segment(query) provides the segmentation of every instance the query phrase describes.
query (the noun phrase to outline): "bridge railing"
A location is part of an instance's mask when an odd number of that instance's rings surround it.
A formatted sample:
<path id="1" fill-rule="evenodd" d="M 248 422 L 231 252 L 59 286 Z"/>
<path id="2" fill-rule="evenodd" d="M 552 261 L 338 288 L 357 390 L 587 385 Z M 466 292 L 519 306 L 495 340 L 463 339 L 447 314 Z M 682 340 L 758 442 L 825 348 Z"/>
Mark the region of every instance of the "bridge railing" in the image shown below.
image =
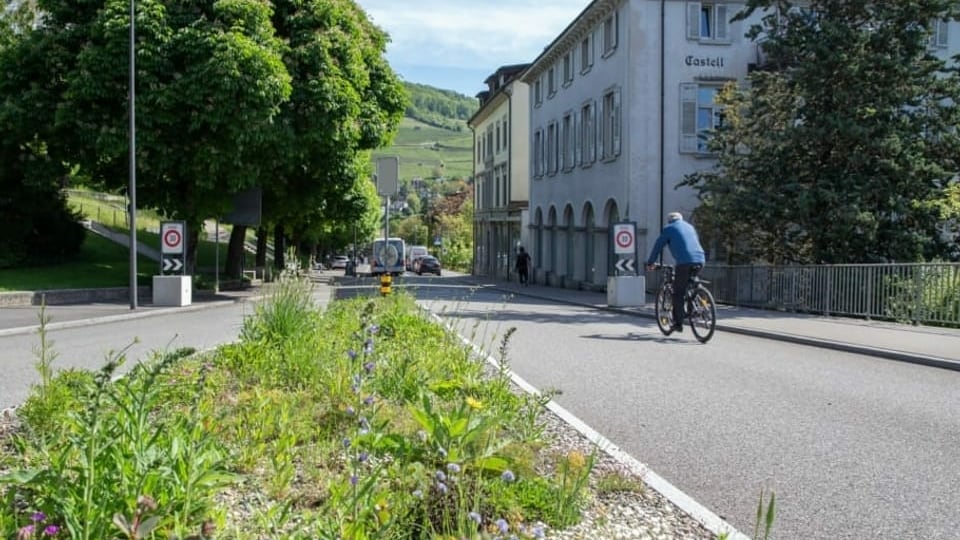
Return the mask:
<path id="1" fill-rule="evenodd" d="M 734 266 L 707 264 L 702 277 L 711 281 L 710 289 L 719 303 L 762 308 L 899 321 L 920 324 L 960 326 L 960 263 L 916 263 L 911 264 L 788 265 Z"/>

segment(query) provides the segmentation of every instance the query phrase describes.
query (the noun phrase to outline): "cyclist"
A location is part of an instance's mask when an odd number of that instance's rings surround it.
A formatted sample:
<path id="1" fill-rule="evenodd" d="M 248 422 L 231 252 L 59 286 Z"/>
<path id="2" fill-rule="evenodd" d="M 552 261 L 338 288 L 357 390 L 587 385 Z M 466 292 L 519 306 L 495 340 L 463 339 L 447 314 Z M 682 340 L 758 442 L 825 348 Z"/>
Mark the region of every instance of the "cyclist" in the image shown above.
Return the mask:
<path id="1" fill-rule="evenodd" d="M 682 332 L 685 309 L 683 299 L 691 277 L 697 275 L 705 263 L 705 253 L 700 243 L 696 229 L 690 224 L 684 220 L 681 212 L 672 212 L 667 215 L 668 224 L 661 232 L 646 262 L 647 269 L 652 270 L 655 266 L 654 262 L 659 256 L 664 246 L 668 246 L 675 261 L 674 282 L 672 299 L 673 327 L 674 331 Z"/>

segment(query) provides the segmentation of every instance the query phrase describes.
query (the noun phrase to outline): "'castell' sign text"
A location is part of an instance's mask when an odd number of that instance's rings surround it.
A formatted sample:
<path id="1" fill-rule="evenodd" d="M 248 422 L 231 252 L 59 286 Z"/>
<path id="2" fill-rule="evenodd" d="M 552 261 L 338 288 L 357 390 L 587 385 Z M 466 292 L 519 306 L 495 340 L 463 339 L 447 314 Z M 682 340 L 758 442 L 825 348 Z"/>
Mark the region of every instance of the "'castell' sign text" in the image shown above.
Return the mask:
<path id="1" fill-rule="evenodd" d="M 685 56 L 684 62 L 687 66 L 698 67 L 706 67 L 723 68 L 725 65 L 725 59 L 722 57 L 696 57 L 691 55 Z"/>

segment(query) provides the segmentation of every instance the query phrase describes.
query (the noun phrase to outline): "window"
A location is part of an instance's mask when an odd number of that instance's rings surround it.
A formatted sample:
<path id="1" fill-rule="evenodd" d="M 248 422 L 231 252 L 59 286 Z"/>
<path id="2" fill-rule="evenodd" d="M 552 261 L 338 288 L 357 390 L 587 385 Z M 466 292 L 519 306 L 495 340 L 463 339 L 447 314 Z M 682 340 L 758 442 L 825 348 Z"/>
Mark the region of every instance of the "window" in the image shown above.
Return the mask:
<path id="1" fill-rule="evenodd" d="M 585 73 L 589 71 L 593 64 L 593 42 L 592 35 L 589 35 L 581 41 L 580 50 L 580 57 L 581 73 Z"/>
<path id="2" fill-rule="evenodd" d="M 618 38 L 618 13 L 614 12 L 611 16 L 606 19 L 603 24 L 603 40 L 602 44 L 603 48 L 603 57 L 607 57 L 613 53 L 617 46 Z"/>
<path id="3" fill-rule="evenodd" d="M 507 118 L 508 117 L 504 116 L 502 121 L 503 129 L 503 146 L 505 150 L 508 146 L 509 139 L 508 134 L 508 123 Z"/>
<path id="4" fill-rule="evenodd" d="M 725 4 L 712 2 L 687 2 L 687 38 L 694 41 L 726 43 L 730 43 L 728 23 L 729 24 L 728 8 Z"/>
<path id="5" fill-rule="evenodd" d="M 546 175 L 554 175 L 557 171 L 557 126 L 556 121 L 549 124 L 547 129 L 546 154 L 547 161 L 546 166 Z"/>
<path id="6" fill-rule="evenodd" d="M 543 176 L 543 152 L 544 148 L 543 139 L 543 133 L 542 129 L 537 129 L 534 134 L 533 151 L 534 152 L 533 159 L 533 177 L 538 178 Z"/>
<path id="7" fill-rule="evenodd" d="M 496 145 L 495 147 L 497 153 L 501 150 L 501 129 L 500 122 L 496 122 Z"/>
<path id="8" fill-rule="evenodd" d="M 575 118 L 571 111 L 564 115 L 562 122 L 560 156 L 561 169 L 564 171 L 572 170 L 575 164 L 574 161 L 575 156 L 574 153 L 576 131 L 574 126 Z"/>
<path id="9" fill-rule="evenodd" d="M 620 154 L 620 138 L 621 134 L 620 109 L 620 91 L 618 87 L 605 92 L 601 105 L 602 109 L 601 132 L 601 158 L 607 160 L 614 158 Z"/>
<path id="10" fill-rule="evenodd" d="M 577 160 L 582 166 L 588 166 L 596 160 L 596 141 L 597 137 L 596 126 L 596 107 L 595 102 L 591 100 L 582 106 L 580 113 L 580 144 L 578 149 L 580 155 Z"/>
<path id="11" fill-rule="evenodd" d="M 482 155 L 481 140 L 478 139 L 476 145 L 476 159 L 477 163 L 481 163 Z"/>
<path id="12" fill-rule="evenodd" d="M 538 106 L 542 103 L 543 99 L 542 88 L 542 79 L 538 78 L 534 84 L 534 91 L 535 105 Z"/>
<path id="13" fill-rule="evenodd" d="M 701 85 L 694 83 L 683 83 L 681 87 L 681 134 L 680 151 L 684 153 L 708 153 L 707 143 L 711 132 L 723 125 L 723 107 L 716 102 L 716 98 L 721 89 L 719 86 Z"/>
<path id="14" fill-rule="evenodd" d="M 949 44 L 948 28 L 949 22 L 945 20 L 933 20 L 929 26 L 931 34 L 929 40 L 929 46 L 932 48 L 947 48 Z"/>
<path id="15" fill-rule="evenodd" d="M 574 77 L 573 62 L 573 55 L 570 51 L 564 55 L 563 62 L 563 82 L 564 86 L 569 86 L 572 82 Z"/>
<path id="16" fill-rule="evenodd" d="M 548 83 L 548 97 L 552 97 L 556 92 L 556 87 L 555 68 L 551 67 L 548 71 L 547 79 Z"/>

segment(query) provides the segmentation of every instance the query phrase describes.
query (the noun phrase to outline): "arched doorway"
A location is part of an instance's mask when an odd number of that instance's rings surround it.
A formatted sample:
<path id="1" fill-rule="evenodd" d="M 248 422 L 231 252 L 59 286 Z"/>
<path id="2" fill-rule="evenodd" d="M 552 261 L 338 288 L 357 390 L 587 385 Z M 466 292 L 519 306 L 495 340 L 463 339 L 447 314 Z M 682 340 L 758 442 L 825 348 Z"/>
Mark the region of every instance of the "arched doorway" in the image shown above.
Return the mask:
<path id="1" fill-rule="evenodd" d="M 575 249 L 575 224 L 573 207 L 569 203 L 564 209 L 563 221 L 564 235 L 564 255 L 563 259 L 564 263 L 563 275 L 565 276 L 565 282 L 569 282 L 575 279 L 575 262 L 578 254 Z"/>
<path id="2" fill-rule="evenodd" d="M 589 201 L 585 203 L 583 211 L 584 234 L 584 242 L 583 277 L 584 281 L 591 284 L 595 283 L 596 254 L 595 249 L 596 240 L 595 219 L 594 212 L 592 204 Z"/>

